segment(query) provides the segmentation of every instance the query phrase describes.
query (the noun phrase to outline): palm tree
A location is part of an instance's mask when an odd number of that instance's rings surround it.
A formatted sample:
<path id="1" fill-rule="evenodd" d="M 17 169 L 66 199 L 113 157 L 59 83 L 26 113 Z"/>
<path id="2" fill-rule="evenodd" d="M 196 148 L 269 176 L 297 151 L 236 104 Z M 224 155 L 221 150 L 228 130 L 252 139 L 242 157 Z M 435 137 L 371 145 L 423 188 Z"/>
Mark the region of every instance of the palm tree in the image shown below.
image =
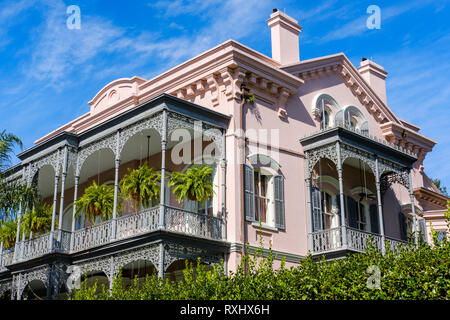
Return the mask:
<path id="1" fill-rule="evenodd" d="M 137 212 L 141 205 L 145 208 L 150 207 L 153 199 L 159 198 L 160 194 L 160 186 L 161 174 L 148 167 L 146 161 L 144 164 L 135 169 L 128 168 L 128 174 L 125 175 L 121 181 L 121 189 L 125 198 L 134 200 L 135 208 Z"/>
<path id="2" fill-rule="evenodd" d="M 79 217 L 80 212 L 84 212 L 89 220 L 94 224 L 96 216 L 101 216 L 105 220 L 110 219 L 113 213 L 114 203 L 114 187 L 106 185 L 98 185 L 93 181 L 92 185 L 87 188 L 86 189 L 82 197 L 79 198 L 76 202 L 76 217 Z M 121 203 L 118 198 L 118 206 L 119 208 Z"/>
<path id="3" fill-rule="evenodd" d="M 173 192 L 178 201 L 181 202 L 186 197 L 190 200 L 203 203 L 214 195 L 212 180 L 213 167 L 206 165 L 197 166 L 197 165 L 188 169 L 185 173 L 177 172 L 173 172 L 169 182 L 169 186 L 174 187 Z"/>
<path id="4" fill-rule="evenodd" d="M 26 233 L 31 233 L 29 232 L 38 233 L 43 233 L 47 232 L 51 230 L 53 206 L 45 203 L 41 204 L 42 203 L 36 203 L 33 209 L 26 212 L 23 217 L 21 221 L 21 226 Z M 55 221 L 55 226 L 57 229 L 57 221 Z"/>
<path id="5" fill-rule="evenodd" d="M 4 248 L 6 250 L 11 248 L 15 245 L 17 229 L 17 223 L 16 219 L 15 219 L 4 222 L 1 226 L 0 224 L 0 242 L 3 242 Z"/>
<path id="6" fill-rule="evenodd" d="M 23 148 L 23 144 L 21 140 L 16 136 L 3 130 L 0 134 L 0 171 L 5 169 L 7 165 L 9 165 L 11 160 L 11 156 L 10 155 L 13 151 L 15 146 L 20 146 L 18 147 Z"/>

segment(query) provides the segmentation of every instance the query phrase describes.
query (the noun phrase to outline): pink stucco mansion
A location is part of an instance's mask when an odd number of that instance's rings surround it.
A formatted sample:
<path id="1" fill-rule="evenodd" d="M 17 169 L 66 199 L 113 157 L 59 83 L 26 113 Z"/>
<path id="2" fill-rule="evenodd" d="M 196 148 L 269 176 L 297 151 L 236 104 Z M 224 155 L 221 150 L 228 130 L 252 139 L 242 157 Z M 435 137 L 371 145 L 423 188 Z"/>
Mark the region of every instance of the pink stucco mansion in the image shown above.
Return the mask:
<path id="1" fill-rule="evenodd" d="M 31 287 L 37 295 L 58 297 L 67 292 L 66 282 L 74 266 L 82 267 L 90 277 L 108 285 L 121 267 L 125 280 L 150 273 L 176 280 L 182 275 L 184 260 L 201 258 L 208 266 L 224 260 L 227 271 L 237 269 L 246 242 L 253 253 L 262 239 L 266 254 L 271 245 L 278 266 L 283 256 L 288 266 L 296 264 L 310 252 L 315 257 L 338 258 L 352 252 L 364 252 L 370 237 L 378 249 L 395 248 L 404 241 L 431 241 L 430 224 L 438 232 L 448 232 L 443 213 L 448 199 L 436 188 L 424 172 L 423 161 L 436 142 L 420 133 L 419 127 L 397 117 L 388 106 L 386 92 L 387 71 L 373 61 L 363 58 L 359 66 L 354 66 L 343 53 L 300 61 L 299 36 L 301 29 L 296 20 L 275 9 L 267 22 L 271 32 L 272 57 L 268 57 L 231 39 L 149 80 L 137 76 L 118 79 L 106 85 L 91 100 L 87 112 L 36 141 L 34 146 L 18 155 L 22 162 L 4 172 L 10 180 L 19 179 L 26 183 L 36 183 L 41 194 L 53 207 L 54 224 L 51 233 L 30 236 L 19 230 L 15 249 L 0 251 L 0 295 L 8 292 L 12 299 L 22 299 Z M 129 168 L 136 168 L 146 162 L 161 173 L 161 197 L 150 207 L 136 211 L 127 206 L 118 206 L 119 183 Z M 191 165 L 205 163 L 212 165 L 214 197 L 204 203 L 187 200 L 178 203 L 166 182 L 172 171 L 186 171 Z M 82 216 L 75 218 L 74 203 L 93 182 L 115 186 L 114 218 L 92 224 Z"/>

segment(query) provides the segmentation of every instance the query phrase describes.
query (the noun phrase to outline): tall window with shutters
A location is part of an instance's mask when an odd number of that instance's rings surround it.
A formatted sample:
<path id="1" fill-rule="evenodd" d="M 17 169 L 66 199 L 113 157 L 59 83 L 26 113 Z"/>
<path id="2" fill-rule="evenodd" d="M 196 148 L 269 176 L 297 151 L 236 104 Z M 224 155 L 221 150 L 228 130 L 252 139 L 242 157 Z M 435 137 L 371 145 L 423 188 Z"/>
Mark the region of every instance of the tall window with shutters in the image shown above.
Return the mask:
<path id="1" fill-rule="evenodd" d="M 271 175 L 258 169 L 254 170 L 252 166 L 244 165 L 244 202 L 245 216 L 247 221 L 256 222 L 260 222 L 264 225 L 284 229 L 285 225 L 284 194 L 284 177 L 280 175 Z"/>

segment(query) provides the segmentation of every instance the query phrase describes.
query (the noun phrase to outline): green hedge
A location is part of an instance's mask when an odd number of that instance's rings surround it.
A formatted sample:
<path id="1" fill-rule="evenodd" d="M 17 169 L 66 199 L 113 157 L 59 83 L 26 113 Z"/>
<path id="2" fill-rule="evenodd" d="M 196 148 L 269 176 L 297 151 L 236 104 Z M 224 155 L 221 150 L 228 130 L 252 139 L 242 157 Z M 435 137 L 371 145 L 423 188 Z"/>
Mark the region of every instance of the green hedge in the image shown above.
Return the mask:
<path id="1" fill-rule="evenodd" d="M 223 264 L 207 272 L 199 262 L 195 268 L 188 264 L 184 272 L 184 281 L 177 282 L 159 279 L 156 275 L 148 276 L 138 284 L 137 278 L 129 288 L 123 288 L 121 274 L 114 280 L 111 292 L 106 288 L 88 287 L 84 281 L 80 290 L 75 290 L 71 298 L 75 300 L 160 300 L 164 299 L 177 300 L 235 300 L 263 300 L 267 299 L 312 300 L 371 299 L 443 299 L 448 300 L 450 284 L 450 242 L 446 239 L 440 243 L 432 247 L 422 243 L 418 249 L 404 248 L 395 253 L 388 249 L 384 256 L 378 251 L 372 248 L 365 254 L 351 254 L 347 258 L 332 261 L 314 260 L 309 256 L 296 267 L 286 268 L 283 260 L 281 268 L 274 270 L 272 254 L 263 259 L 261 249 L 252 257 L 246 256 L 236 272 L 226 276 L 223 271 Z M 377 266 L 380 273 L 379 289 L 368 284 L 377 284 L 372 279 L 374 274 L 369 266 Z M 244 272 L 244 261 L 247 262 L 247 272 Z"/>

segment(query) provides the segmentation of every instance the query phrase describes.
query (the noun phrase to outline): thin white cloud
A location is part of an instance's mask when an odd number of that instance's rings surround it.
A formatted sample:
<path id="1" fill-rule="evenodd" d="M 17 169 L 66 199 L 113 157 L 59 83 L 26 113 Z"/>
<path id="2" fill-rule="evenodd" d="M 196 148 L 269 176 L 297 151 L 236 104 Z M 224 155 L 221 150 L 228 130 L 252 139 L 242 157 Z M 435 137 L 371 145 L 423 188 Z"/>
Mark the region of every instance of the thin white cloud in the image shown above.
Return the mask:
<path id="1" fill-rule="evenodd" d="M 316 40 L 320 43 L 324 43 L 332 41 L 344 39 L 350 37 L 363 35 L 368 30 L 366 24 L 368 16 L 364 10 L 364 15 L 360 16 L 336 29 L 331 31 L 324 36 Z M 415 1 L 410 1 L 405 4 L 398 5 L 394 5 L 389 7 L 380 7 L 381 17 L 381 28 L 383 28 L 383 24 L 392 19 L 396 17 L 409 11 L 417 9 L 434 3 L 430 0 L 417 0 Z"/>

